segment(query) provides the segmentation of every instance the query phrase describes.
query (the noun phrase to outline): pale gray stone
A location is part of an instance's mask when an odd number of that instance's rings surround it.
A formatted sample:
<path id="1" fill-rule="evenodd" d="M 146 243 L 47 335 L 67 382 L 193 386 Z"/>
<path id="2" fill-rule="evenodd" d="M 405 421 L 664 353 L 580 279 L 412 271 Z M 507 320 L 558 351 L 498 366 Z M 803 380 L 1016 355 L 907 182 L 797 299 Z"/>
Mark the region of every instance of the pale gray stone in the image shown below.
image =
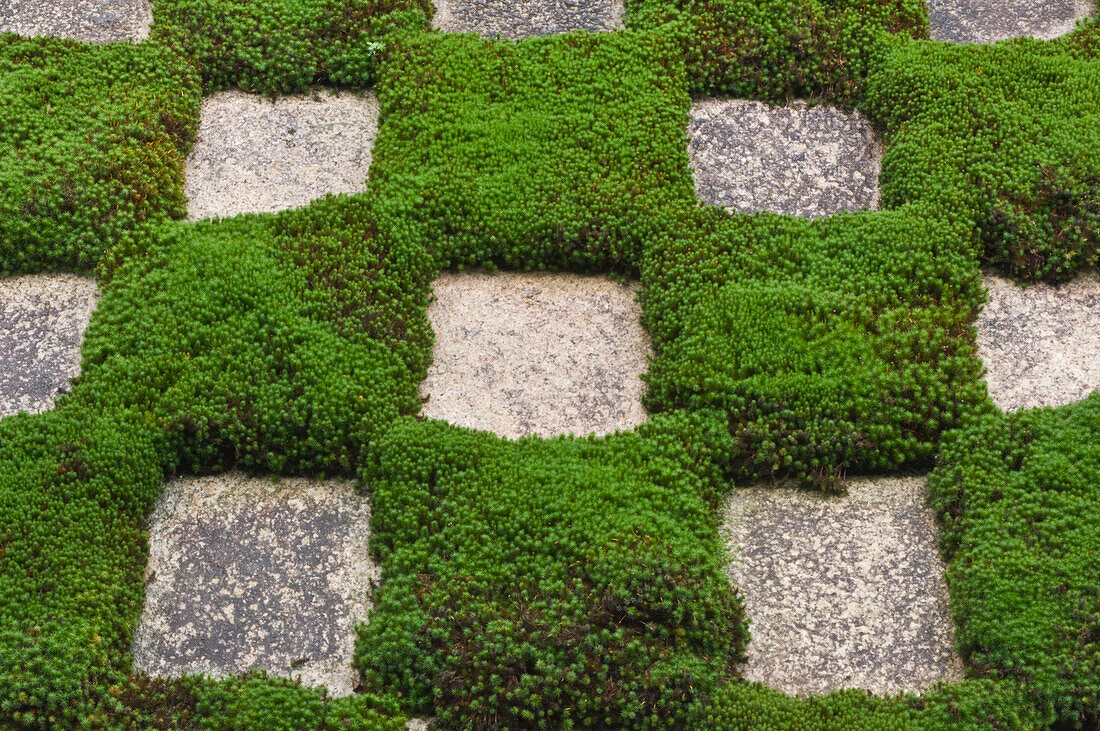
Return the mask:
<path id="1" fill-rule="evenodd" d="M 623 27 L 624 6 L 622 0 L 435 0 L 436 13 L 433 19 L 433 27 L 444 31 L 475 33 L 488 37 L 515 39 L 585 30 L 593 32 L 617 30 Z"/>
<path id="2" fill-rule="evenodd" d="M 730 578 L 744 595 L 751 636 L 743 677 L 794 695 L 822 694 L 844 688 L 861 688 L 877 694 L 919 692 L 938 681 L 957 682 L 964 672 L 954 647 L 954 633 L 932 511 L 926 505 L 926 480 L 919 476 L 854 479 L 847 484 L 847 496 L 834 496 L 782 486 L 758 486 L 734 489 L 725 510 L 725 526 L 731 551 Z"/>
<path id="3" fill-rule="evenodd" d="M 353 483 L 284 478 L 280 482 L 230 472 L 222 475 L 174 480 L 168 483 L 149 521 L 150 544 L 145 607 L 133 641 L 134 669 L 161 676 L 204 673 L 222 677 L 261 668 L 343 696 L 354 691 L 358 677 L 351 664 L 355 637 L 354 627 L 368 620 L 369 594 L 380 573 L 368 557 L 370 503 L 355 491 Z"/>
<path id="4" fill-rule="evenodd" d="M 1061 285 L 1036 284 L 1023 288 L 1006 278 L 987 270 L 984 279 L 990 296 L 977 321 L 979 354 L 987 369 L 986 380 L 994 404 L 1007 411 L 1044 406 L 1059 406 L 1083 399 L 1100 387 L 1100 275 L 1096 271 L 1081 274 L 1072 281 Z"/>
<path id="5" fill-rule="evenodd" d="M 1027 36 L 1048 40 L 1072 31 L 1078 21 L 1094 14 L 1097 9 L 1093 0 L 927 0 L 929 13 L 930 37 L 934 40 L 961 43 L 987 43 L 1015 37 Z"/>
<path id="6" fill-rule="evenodd" d="M 640 324 L 640 307 L 635 301 L 637 285 L 623 285 L 602 277 L 567 274 L 459 272 L 443 274 L 434 284 L 435 300 L 427 312 L 436 334 L 433 361 L 421 386 L 424 416 L 513 438 L 525 435 L 602 434 L 632 428 L 647 418 L 641 399 L 645 387 L 639 376 L 645 371 L 651 351 L 649 338 Z"/>
<path id="7" fill-rule="evenodd" d="M 14 32 L 24 36 L 49 36 L 69 38 L 83 42 L 100 43 L 114 41 L 141 41 L 148 37 L 152 19 L 152 4 L 147 0 L 0 0 L 0 32 Z"/>
<path id="8" fill-rule="evenodd" d="M 310 201 L 330 193 L 353 193 L 365 190 L 373 143 L 378 131 L 379 104 L 372 92 L 361 96 L 345 92 L 332 94 L 320 91 L 271 100 L 258 95 L 232 90 L 214 93 L 203 100 L 198 138 L 186 163 L 186 193 L 189 199 L 188 212 L 191 219 L 255 212 L 270 212 L 307 205 Z"/>
<path id="9" fill-rule="evenodd" d="M 706 203 L 721 206 L 736 212 L 768 211 L 814 218 L 845 211 L 876 209 L 879 203 L 878 181 L 882 150 L 871 124 L 858 112 L 847 113 L 828 106 L 809 107 L 800 101 L 788 106 L 775 106 L 749 100 L 708 98 L 694 101 L 687 133 L 690 139 L 688 148 L 698 197 Z"/>
<path id="10" fill-rule="evenodd" d="M 23 411 L 38 413 L 51 407 L 56 397 L 68 389 L 70 381 L 80 371 L 80 349 L 85 331 L 99 297 L 99 291 L 93 278 L 69 274 L 35 274 L 0 278 L 0 417 Z"/>

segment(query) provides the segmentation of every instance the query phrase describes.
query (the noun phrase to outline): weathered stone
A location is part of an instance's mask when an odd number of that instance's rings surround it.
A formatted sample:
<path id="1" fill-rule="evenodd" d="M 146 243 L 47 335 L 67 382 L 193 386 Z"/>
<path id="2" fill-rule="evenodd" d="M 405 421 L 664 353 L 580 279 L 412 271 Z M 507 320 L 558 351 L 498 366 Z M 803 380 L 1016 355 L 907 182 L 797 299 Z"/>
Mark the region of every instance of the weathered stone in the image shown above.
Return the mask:
<path id="1" fill-rule="evenodd" d="M 529 434 L 543 435 L 605 433 L 633 427 L 647 418 L 640 401 L 645 386 L 640 379 L 650 353 L 649 339 L 640 324 L 640 308 L 634 301 L 636 288 L 598 277 L 544 273 L 534 274 L 469 272 L 447 273 L 435 282 L 435 300 L 428 313 L 436 334 L 434 360 L 421 387 L 424 415 L 514 438 Z"/>
<path id="2" fill-rule="evenodd" d="M 94 279 L 70 274 L 35 274 L 0 279 L 0 417 L 23 411 L 35 413 L 48 409 L 59 394 L 67 390 L 71 379 L 80 372 L 80 349 L 85 330 L 98 300 L 99 292 Z"/>
<path id="3" fill-rule="evenodd" d="M 370 504 L 347 483 L 284 479 L 279 482 L 232 473 L 216 476 L 175 480 L 167 484 L 150 520 L 150 552 L 146 576 L 148 583 L 144 612 L 134 637 L 134 669 L 165 676 L 200 673 L 222 676 L 260 668 L 344 695 L 353 691 L 358 676 L 351 666 L 355 625 L 366 621 L 372 583 L 379 575 L 368 554 Z"/>
<path id="4" fill-rule="evenodd" d="M 517 39 L 582 30 L 594 32 L 615 30 L 623 27 L 623 0 L 435 0 L 436 13 L 433 19 L 433 26 L 443 31 L 477 33 L 484 36 Z"/>
<path id="5" fill-rule="evenodd" d="M 286 96 L 275 101 L 235 90 L 219 92 L 204 99 L 197 141 L 186 163 L 186 193 L 189 199 L 188 213 L 191 219 L 255 212 L 270 212 L 302 206 L 329 193 L 354 193 L 364 190 L 378 126 L 379 104 L 373 93 L 360 96 L 345 92 Z"/>
<path id="6" fill-rule="evenodd" d="M 926 480 L 920 477 L 854 479 L 847 485 L 848 495 L 839 497 L 785 487 L 758 486 L 734 490 L 730 498 L 725 522 L 732 558 L 730 577 L 744 595 L 751 635 L 744 677 L 791 694 L 821 694 L 844 688 L 861 688 L 875 693 L 920 692 L 935 681 L 960 681 L 963 669 L 954 649 L 954 629 L 949 617 L 944 568 L 937 551 L 934 517 L 925 503 Z"/>
<path id="7" fill-rule="evenodd" d="M 739 99 L 703 99 L 693 104 L 688 128 L 690 161 L 693 168 L 697 194 L 705 203 L 723 206 L 735 212 L 767 211 L 813 218 L 840 212 L 878 208 L 879 198 L 878 179 L 881 163 L 881 147 L 869 122 L 857 112 L 848 113 L 826 106 L 807 107 L 803 102 L 781 107 Z"/>
<path id="8" fill-rule="evenodd" d="M 1041 39 L 1050 39 L 1072 31 L 1077 21 L 1093 14 L 1097 8 L 1092 0 L 928 0 L 930 37 L 934 40 L 962 43 L 986 43 L 1015 37 L 1029 36 Z"/>
<path id="9" fill-rule="evenodd" d="M 152 4 L 147 0 L 5 0 L 0 5 L 0 32 L 13 32 L 26 36 L 49 36 L 70 38 L 78 41 L 96 43 L 131 40 L 141 41 L 148 37 L 152 19 Z"/>
<path id="10" fill-rule="evenodd" d="M 1095 272 L 1080 275 L 1071 282 L 1058 286 L 1037 284 L 1022 288 L 1006 278 L 987 271 L 985 278 L 990 298 L 977 320 L 979 354 L 987 369 L 986 379 L 993 402 L 1006 411 L 1043 406 L 1059 406 L 1083 399 L 1100 386 L 1100 275 Z"/>

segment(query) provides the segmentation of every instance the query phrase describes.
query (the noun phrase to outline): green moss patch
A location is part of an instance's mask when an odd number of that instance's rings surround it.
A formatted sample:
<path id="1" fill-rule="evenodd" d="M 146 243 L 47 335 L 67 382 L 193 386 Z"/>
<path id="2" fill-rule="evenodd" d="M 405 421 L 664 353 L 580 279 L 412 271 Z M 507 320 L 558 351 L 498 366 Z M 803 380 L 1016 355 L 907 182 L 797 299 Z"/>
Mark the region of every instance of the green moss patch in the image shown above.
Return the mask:
<path id="1" fill-rule="evenodd" d="M 930 483 L 933 501 L 944 522 L 943 541 L 951 560 L 948 572 L 960 647 L 971 667 L 980 675 L 1006 678 L 1027 688 L 1036 703 L 1052 708 L 1064 722 L 1096 721 L 1100 711 L 1100 499 L 1100 394 L 1095 393 L 1086 400 L 1057 409 L 1040 409 L 974 420 L 946 440 Z"/>
<path id="2" fill-rule="evenodd" d="M 533 39 L 519 43 L 446 35 L 409 36 L 396 48 L 376 89 L 382 105 L 382 125 L 374 148 L 370 185 L 386 215 L 424 223 L 427 244 L 442 264 L 453 266 L 493 263 L 522 268 L 635 269 L 651 222 L 670 206 L 691 205 L 695 200 L 684 146 L 689 100 L 683 86 L 682 63 L 659 37 L 646 35 L 583 34 Z"/>
<path id="3" fill-rule="evenodd" d="M 680 46 L 692 91 L 781 102 L 793 97 L 822 98 L 849 105 L 858 98 L 866 75 L 880 63 L 894 34 L 916 38 L 927 37 L 927 11 L 922 0 L 626 0 L 626 27 L 636 30 L 661 29 Z"/>
<path id="4" fill-rule="evenodd" d="M 198 81 L 184 60 L 168 51 L 150 45 L 108 44 L 94 47 L 60 39 L 23 39 L 13 34 L 0 35 L 0 151 L 0 274 L 55 268 L 86 270 L 97 264 L 108 249 L 148 237 L 150 224 L 185 215 L 183 165 L 197 126 L 199 107 Z"/>
<path id="5" fill-rule="evenodd" d="M 981 298 L 978 271 L 959 242 L 958 228 L 941 222 L 929 222 L 903 212 L 840 215 L 814 222 L 768 214 L 734 218 L 712 208 L 698 213 L 675 233 L 654 241 L 643 272 L 645 316 L 658 355 L 646 377 L 650 387 L 646 402 L 651 412 L 680 408 L 716 408 L 726 413 L 738 448 L 732 474 L 744 478 L 789 476 L 825 484 L 845 470 L 881 470 L 930 461 L 938 434 L 970 410 L 981 408 L 986 396 L 969 323 Z"/>
<path id="6" fill-rule="evenodd" d="M 1100 25 L 1095 24 L 1050 44 L 1027 39 L 987 46 L 909 43 L 895 51 L 868 82 L 868 105 L 888 130 L 880 184 L 884 209 L 918 201 L 930 212 L 952 216 L 972 226 L 972 236 L 981 242 L 986 260 L 1020 279 L 1067 280 L 1082 268 L 1095 266 L 1100 256 L 1100 65 L 1095 49 L 1100 41 Z"/>
<path id="7" fill-rule="evenodd" d="M 391 32 L 427 26 L 431 5 L 425 0 L 179 0 L 154 0 L 153 40 L 175 46 L 197 62 L 207 91 L 235 86 L 267 94 L 288 93 L 316 83 L 365 87 L 372 83 L 385 53 L 384 36 Z"/>
<path id="8" fill-rule="evenodd" d="M 386 435 L 365 478 L 373 491 L 372 547 L 384 563 L 383 587 L 356 648 L 367 689 L 403 694 L 414 710 L 436 715 L 447 727 L 668 727 L 681 722 L 740 658 L 746 636 L 741 603 L 723 574 L 723 549 L 706 502 L 718 487 L 706 454 L 728 442 L 719 422 L 680 415 L 644 424 L 636 433 L 589 440 L 531 438 L 513 442 L 435 422 L 405 421 Z"/>

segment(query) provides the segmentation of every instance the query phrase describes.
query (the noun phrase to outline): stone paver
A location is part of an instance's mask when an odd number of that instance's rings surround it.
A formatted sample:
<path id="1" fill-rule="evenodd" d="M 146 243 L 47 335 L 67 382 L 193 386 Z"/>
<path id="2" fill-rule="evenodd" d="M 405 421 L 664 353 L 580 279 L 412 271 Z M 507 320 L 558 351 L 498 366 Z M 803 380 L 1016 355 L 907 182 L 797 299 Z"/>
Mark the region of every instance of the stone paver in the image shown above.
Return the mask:
<path id="1" fill-rule="evenodd" d="M 70 380 L 80 372 L 80 344 L 100 294 L 93 278 L 69 274 L 36 274 L 0 278 L 0 417 L 23 411 L 38 413 L 51 407 L 55 398 L 68 388 Z"/>
<path id="2" fill-rule="evenodd" d="M 639 376 L 646 370 L 650 341 L 640 324 L 640 307 L 634 302 L 637 286 L 619 284 L 602 277 L 544 273 L 538 274 L 463 272 L 443 274 L 434 284 L 436 298 L 428 313 L 436 334 L 434 361 L 421 388 L 424 415 L 514 438 L 529 434 L 603 434 L 636 426 L 647 418 L 640 401 L 645 387 Z"/>
<path id="3" fill-rule="evenodd" d="M 1050 39 L 1072 31 L 1077 21 L 1096 13 L 1094 0 L 928 0 L 930 36 L 933 40 L 963 43 L 986 43 L 1021 36 L 1030 36 L 1041 39 Z"/>
<path id="4" fill-rule="evenodd" d="M 345 92 L 331 94 L 326 91 L 283 97 L 275 101 L 232 89 L 214 94 L 203 100 L 198 138 L 186 165 L 186 190 L 190 219 L 235 215 L 247 212 L 270 212 L 302 206 L 329 193 L 352 193 L 365 190 L 372 146 L 378 130 L 379 103 L 373 93 L 360 96 Z"/>
<path id="5" fill-rule="evenodd" d="M 847 496 L 839 497 L 786 487 L 758 486 L 734 490 L 725 513 L 732 560 L 730 575 L 736 587 L 744 593 L 751 635 L 744 677 L 791 694 L 821 694 L 842 688 L 860 688 L 876 693 L 918 692 L 937 681 L 957 682 L 962 676 L 962 664 L 955 652 L 943 566 L 937 552 L 934 516 L 925 503 L 926 481 L 921 476 L 851 480 Z"/>
<path id="6" fill-rule="evenodd" d="M 1100 274 L 1093 272 L 1080 275 L 1072 281 L 1058 286 L 1035 284 L 1023 289 L 1007 278 L 986 271 L 985 282 L 989 290 L 989 300 L 977 320 L 979 354 L 987 369 L 986 379 L 993 402 L 1006 411 L 1043 406 L 1058 406 L 1083 399 L 1100 386 Z"/>
<path id="7" fill-rule="evenodd" d="M 615 30 L 623 27 L 624 6 L 622 0 L 435 0 L 436 13 L 433 19 L 433 26 L 443 31 L 476 33 L 483 36 L 516 39 L 582 30 L 594 32 Z"/>
<path id="8" fill-rule="evenodd" d="M 780 107 L 745 99 L 702 99 L 693 104 L 688 128 L 690 161 L 693 168 L 697 194 L 705 203 L 723 206 L 735 212 L 767 211 L 813 218 L 840 212 L 878 208 L 879 199 L 878 179 L 882 151 L 871 125 L 859 112 L 848 113 L 826 106 L 809 107 L 800 102 Z"/>
<path id="9" fill-rule="evenodd" d="M 150 552 L 146 576 L 148 583 L 144 611 L 133 640 L 134 668 L 165 677 L 199 672 L 220 676 L 261 668 L 345 695 L 355 688 L 357 676 L 351 665 L 354 643 L 354 626 L 367 620 L 369 588 L 379 573 L 368 557 L 369 502 L 355 492 L 353 482 L 322 482 L 298 479 L 273 480 L 232 473 L 224 475 L 176 480 L 168 483 L 150 519 Z"/>
<path id="10" fill-rule="evenodd" d="M 131 40 L 139 42 L 147 38 L 152 21 L 152 4 L 147 0 L 1 0 L 0 5 L 0 32 L 13 32 L 26 36 L 50 36 L 70 38 L 78 41 L 96 43 Z"/>

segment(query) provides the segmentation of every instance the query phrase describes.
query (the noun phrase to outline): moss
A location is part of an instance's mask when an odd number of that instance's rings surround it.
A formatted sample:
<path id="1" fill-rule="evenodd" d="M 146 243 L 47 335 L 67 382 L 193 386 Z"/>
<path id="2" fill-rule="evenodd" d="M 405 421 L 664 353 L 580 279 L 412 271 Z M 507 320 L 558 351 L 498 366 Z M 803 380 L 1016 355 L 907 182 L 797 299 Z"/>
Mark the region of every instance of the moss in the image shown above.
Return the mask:
<path id="1" fill-rule="evenodd" d="M 175 48 L 195 61 L 208 91 L 233 87 L 272 95 L 300 90 L 315 83 L 359 87 L 371 85 L 384 58 L 387 36 L 395 32 L 426 27 L 431 7 L 427 0 L 328 0 L 306 2 L 301 0 L 155 0 L 153 40 Z"/>
<path id="2" fill-rule="evenodd" d="M 408 35 L 397 45 L 377 87 L 383 119 L 373 155 L 369 186 L 385 214 L 424 224 L 427 245 L 443 266 L 499 265 L 517 268 L 560 268 L 632 271 L 638 268 L 647 231 L 664 209 L 691 205 L 694 200 L 684 141 L 689 99 L 683 87 L 682 63 L 660 36 L 643 35 L 583 34 L 533 39 L 519 43 L 486 40 L 467 35 Z"/>
<path id="3" fill-rule="evenodd" d="M 1035 704 L 1052 712 L 1068 725 L 1095 719 L 1100 712 L 1100 576 L 1096 556 L 1100 546 L 1100 511 L 1097 507 L 1100 482 L 1100 451 L 1096 436 L 1100 429 L 1100 394 L 1095 393 L 1084 401 L 1056 409 L 1047 408 L 973 419 L 946 438 L 930 482 L 932 500 L 944 523 L 943 541 L 951 562 L 947 573 L 961 651 L 977 675 L 1010 680 L 1027 689 Z"/>
<path id="4" fill-rule="evenodd" d="M 6 32 L 0 35 L 0 149 L 5 150 L 0 159 L 0 275 L 49 269 L 91 270 L 113 246 L 131 246 L 147 237 L 153 224 L 184 216 L 183 163 L 195 135 L 200 103 L 198 81 L 183 56 L 153 45 L 108 44 L 97 47 L 59 39 L 24 39 Z"/>

